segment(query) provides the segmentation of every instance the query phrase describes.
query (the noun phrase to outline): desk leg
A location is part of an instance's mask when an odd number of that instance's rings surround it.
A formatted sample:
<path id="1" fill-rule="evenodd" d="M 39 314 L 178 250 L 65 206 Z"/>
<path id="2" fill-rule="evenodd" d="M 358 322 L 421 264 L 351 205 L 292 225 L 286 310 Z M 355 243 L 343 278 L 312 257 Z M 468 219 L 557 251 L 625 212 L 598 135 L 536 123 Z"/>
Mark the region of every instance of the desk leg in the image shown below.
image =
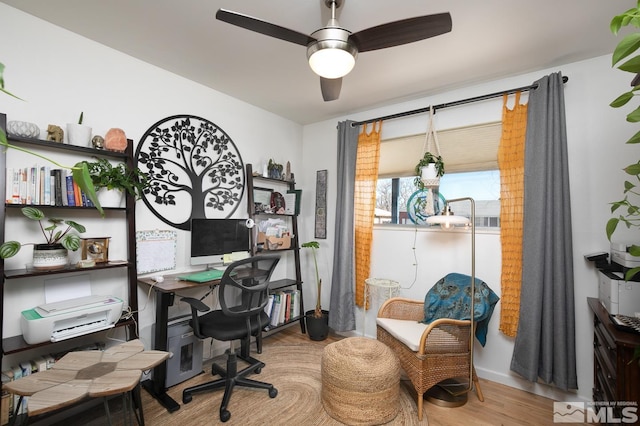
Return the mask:
<path id="1" fill-rule="evenodd" d="M 155 290 L 156 318 L 154 340 L 154 345 L 156 350 L 167 351 L 168 308 L 173 304 L 174 298 L 174 293 L 168 293 Z M 153 368 L 153 378 L 142 382 L 142 386 L 147 390 L 150 395 L 160 402 L 160 404 L 166 408 L 168 412 L 173 412 L 179 409 L 180 405 L 166 393 L 165 382 L 166 384 L 166 361 Z"/>

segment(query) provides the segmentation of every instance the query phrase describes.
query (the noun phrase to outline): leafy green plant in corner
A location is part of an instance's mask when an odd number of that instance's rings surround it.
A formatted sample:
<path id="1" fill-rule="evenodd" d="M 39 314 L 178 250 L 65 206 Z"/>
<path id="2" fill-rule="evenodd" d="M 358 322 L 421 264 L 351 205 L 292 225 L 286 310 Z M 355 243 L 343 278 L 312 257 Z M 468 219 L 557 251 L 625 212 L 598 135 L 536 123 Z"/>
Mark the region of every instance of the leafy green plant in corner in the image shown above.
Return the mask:
<path id="1" fill-rule="evenodd" d="M 104 216 L 104 212 L 97 198 L 96 192 L 86 165 L 84 162 L 77 163 L 73 166 L 69 166 L 63 165 L 42 155 L 19 146 L 15 145 L 9 143 L 4 129 L 0 128 L 0 145 L 9 148 L 15 149 L 43 159 L 57 166 L 71 171 L 74 180 L 94 204 L 96 208 L 102 216 Z M 21 99 L 4 89 L 4 81 L 3 77 L 4 65 L 0 62 L 0 91 L 6 94 L 21 100 Z"/>
<path id="2" fill-rule="evenodd" d="M 322 318 L 321 299 L 321 295 L 322 281 L 319 275 L 319 271 L 317 261 L 316 252 L 320 247 L 318 241 L 310 241 L 302 244 L 301 247 L 311 249 L 314 261 L 316 277 L 317 293 L 317 297 L 316 304 L 313 316 L 316 318 Z"/>
<path id="3" fill-rule="evenodd" d="M 618 216 L 609 219 L 606 225 L 606 237 L 610 240 L 617 227 L 621 222 L 629 228 L 640 228 L 640 208 L 638 204 L 640 193 L 638 186 L 640 182 L 640 161 L 629 165 L 623 169 L 630 179 L 624 181 L 624 199 L 611 203 L 611 214 L 618 212 Z M 637 52 L 640 47 L 640 31 L 635 31 L 625 36 L 617 45 L 612 56 L 612 65 L 623 71 L 638 75 L 640 74 L 640 56 Z M 616 36 L 622 27 L 632 26 L 630 27 L 640 28 L 640 1 L 638 1 L 635 8 L 630 9 L 623 13 L 614 17 L 610 24 L 610 30 Z M 632 89 L 618 96 L 609 106 L 619 108 L 628 104 L 634 97 L 640 89 L 640 85 L 635 85 Z M 626 121 L 630 123 L 640 123 L 640 106 L 636 108 L 626 115 Z M 632 245 L 628 250 L 631 255 L 640 257 L 640 245 Z M 640 131 L 638 131 L 625 143 L 630 144 L 640 143 Z M 629 279 L 640 271 L 640 266 L 627 271 L 625 279 Z"/>
<path id="4" fill-rule="evenodd" d="M 124 192 L 128 192 L 137 199 L 140 199 L 144 191 L 148 186 L 148 176 L 138 169 L 131 169 L 121 162 L 116 165 L 114 165 L 105 158 L 96 158 L 95 162 L 86 162 L 93 184 L 96 190 L 103 188 L 112 189 L 118 189 Z"/>
<path id="5" fill-rule="evenodd" d="M 86 230 L 84 226 L 74 221 L 55 218 L 47 218 L 40 209 L 33 207 L 25 207 L 21 209 L 23 215 L 27 218 L 38 222 L 41 230 L 45 238 L 45 243 L 22 243 L 15 241 L 8 241 L 0 245 L 0 258 L 5 259 L 13 256 L 18 253 L 22 246 L 27 245 L 47 244 L 48 245 L 60 244 L 68 250 L 75 251 L 81 246 L 81 240 L 78 234 L 71 232 L 75 230 L 79 233 L 84 233 Z"/>

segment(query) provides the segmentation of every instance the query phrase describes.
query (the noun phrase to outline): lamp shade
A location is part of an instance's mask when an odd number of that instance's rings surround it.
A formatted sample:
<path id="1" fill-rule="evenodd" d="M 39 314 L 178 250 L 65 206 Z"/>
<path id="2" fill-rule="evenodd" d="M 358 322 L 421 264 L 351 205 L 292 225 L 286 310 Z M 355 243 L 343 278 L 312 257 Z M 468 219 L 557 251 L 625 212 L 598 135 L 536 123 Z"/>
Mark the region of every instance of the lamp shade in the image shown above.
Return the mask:
<path id="1" fill-rule="evenodd" d="M 455 215 L 451 210 L 447 203 L 441 214 L 428 217 L 425 223 L 433 225 L 436 224 L 440 224 L 443 229 L 449 229 L 456 226 L 466 226 L 471 223 L 469 218 Z"/>

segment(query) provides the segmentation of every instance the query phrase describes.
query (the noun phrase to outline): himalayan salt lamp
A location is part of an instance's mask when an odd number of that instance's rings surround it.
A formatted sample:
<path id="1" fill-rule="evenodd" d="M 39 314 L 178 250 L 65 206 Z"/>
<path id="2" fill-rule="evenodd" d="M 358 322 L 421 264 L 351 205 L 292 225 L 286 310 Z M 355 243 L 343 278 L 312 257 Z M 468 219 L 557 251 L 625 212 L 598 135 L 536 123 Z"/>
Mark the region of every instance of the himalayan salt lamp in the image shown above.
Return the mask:
<path id="1" fill-rule="evenodd" d="M 127 145 L 127 141 L 126 136 L 123 130 L 118 128 L 110 128 L 107 132 L 104 138 L 104 147 L 109 150 L 123 152 L 126 150 Z"/>

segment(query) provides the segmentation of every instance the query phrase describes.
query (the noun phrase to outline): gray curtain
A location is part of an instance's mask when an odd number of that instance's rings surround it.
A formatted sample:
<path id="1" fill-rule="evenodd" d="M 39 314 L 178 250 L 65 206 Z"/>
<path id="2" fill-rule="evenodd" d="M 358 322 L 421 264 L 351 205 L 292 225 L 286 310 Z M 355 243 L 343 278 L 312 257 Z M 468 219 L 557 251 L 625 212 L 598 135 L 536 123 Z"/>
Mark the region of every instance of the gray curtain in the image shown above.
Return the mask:
<path id="1" fill-rule="evenodd" d="M 533 383 L 539 379 L 565 390 L 577 389 L 575 338 L 575 330 L 571 218 L 565 114 L 562 74 L 554 73 L 537 81 L 538 88 L 529 92 L 525 155 L 523 248 L 523 267 L 519 324 L 510 368 Z"/>
<path id="2" fill-rule="evenodd" d="M 355 285 L 354 270 L 355 261 L 354 256 L 354 196 L 356 161 L 359 130 L 358 126 L 352 126 L 353 121 L 347 120 L 338 124 L 338 137 L 337 142 L 338 148 L 336 214 L 334 257 L 331 285 L 329 325 L 334 331 L 350 331 L 356 329 L 354 290 Z"/>

